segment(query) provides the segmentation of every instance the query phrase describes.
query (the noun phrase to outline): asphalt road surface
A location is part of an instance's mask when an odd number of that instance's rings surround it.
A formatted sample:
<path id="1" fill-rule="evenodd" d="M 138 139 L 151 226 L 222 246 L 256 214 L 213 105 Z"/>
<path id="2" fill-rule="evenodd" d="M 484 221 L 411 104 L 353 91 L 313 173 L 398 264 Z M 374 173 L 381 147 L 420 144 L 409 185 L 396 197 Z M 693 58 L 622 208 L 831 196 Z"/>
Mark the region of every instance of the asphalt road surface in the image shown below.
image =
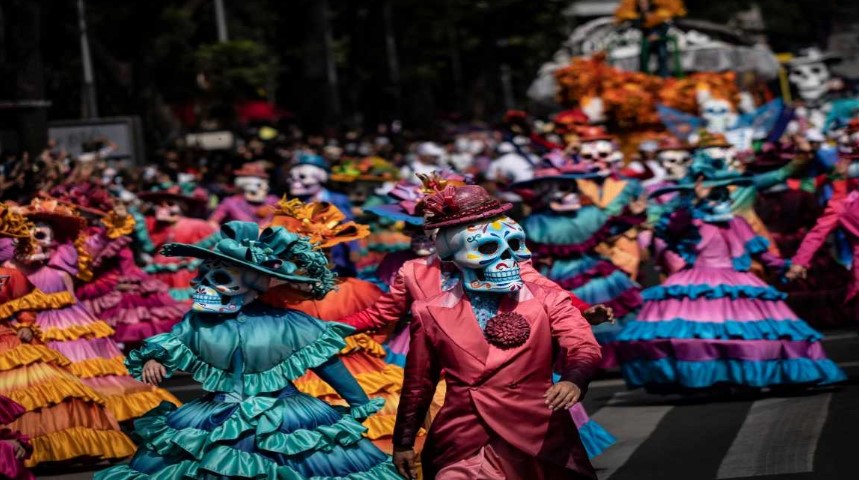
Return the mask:
<path id="1" fill-rule="evenodd" d="M 859 337 L 854 331 L 828 331 L 824 343 L 830 357 L 846 371 L 850 380 L 837 386 L 810 392 L 769 392 L 765 394 L 714 395 L 689 397 L 649 395 L 640 390 L 627 390 L 619 378 L 610 378 L 596 381 L 591 385 L 585 405 L 590 415 L 618 438 L 618 443 L 593 461 L 601 480 L 704 480 L 712 479 L 761 480 L 859 479 L 859 456 L 856 440 L 859 429 Z M 184 402 L 199 396 L 200 389 L 188 376 L 170 379 L 165 386 Z M 90 479 L 93 468 L 87 470 L 37 471 L 39 479 Z"/>

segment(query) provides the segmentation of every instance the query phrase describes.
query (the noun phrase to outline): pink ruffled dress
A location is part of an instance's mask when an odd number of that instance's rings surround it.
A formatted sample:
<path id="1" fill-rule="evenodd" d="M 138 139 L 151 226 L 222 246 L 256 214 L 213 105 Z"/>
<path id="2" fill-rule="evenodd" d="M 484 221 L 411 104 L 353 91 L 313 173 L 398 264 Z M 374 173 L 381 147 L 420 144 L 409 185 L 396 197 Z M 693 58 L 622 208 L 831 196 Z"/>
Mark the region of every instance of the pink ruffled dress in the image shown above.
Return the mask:
<path id="1" fill-rule="evenodd" d="M 164 401 L 179 404 L 178 400 L 165 390 L 147 385 L 132 378 L 124 365 L 125 357 L 111 337 L 114 331 L 108 324 L 92 315 L 82 304 L 76 303 L 65 307 L 37 312 L 36 323 L 41 332 L 42 339 L 52 349 L 62 354 L 72 362 L 68 369 L 86 384 L 102 396 L 108 409 L 118 421 L 123 421 L 141 416 Z M 78 255 L 73 245 L 67 243 L 59 246 L 47 264 L 38 267 L 22 266 L 22 270 L 34 286 L 46 293 L 73 292 L 72 278 L 77 272 Z"/>
<path id="2" fill-rule="evenodd" d="M 25 409 L 20 405 L 5 397 L 0 396 L 0 479 L 21 480 L 31 480 L 35 478 L 31 472 L 24 467 L 24 460 L 32 455 L 33 449 L 27 436 L 4 427 L 12 422 L 25 413 Z M 15 449 L 9 441 L 17 441 L 23 446 L 26 452 L 24 458 L 20 459 L 16 458 Z"/>
<path id="3" fill-rule="evenodd" d="M 87 246 L 93 257 L 91 268 L 94 276 L 91 281 L 76 288 L 76 295 L 83 305 L 95 316 L 104 320 L 115 330 L 114 339 L 119 342 L 138 342 L 148 337 L 168 331 L 184 316 L 185 308 L 169 295 L 167 285 L 147 274 L 135 264 L 133 251 L 128 247 L 133 240 L 126 235 L 111 240 L 103 228 L 98 228 L 88 237 Z"/>

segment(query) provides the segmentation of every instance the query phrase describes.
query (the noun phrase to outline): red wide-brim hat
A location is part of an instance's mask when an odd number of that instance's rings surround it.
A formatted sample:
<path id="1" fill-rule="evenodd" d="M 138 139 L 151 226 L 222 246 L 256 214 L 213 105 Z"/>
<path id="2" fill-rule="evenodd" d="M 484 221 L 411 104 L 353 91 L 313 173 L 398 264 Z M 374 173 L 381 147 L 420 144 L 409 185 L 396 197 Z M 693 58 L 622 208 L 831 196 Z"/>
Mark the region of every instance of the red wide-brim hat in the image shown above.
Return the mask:
<path id="1" fill-rule="evenodd" d="M 447 186 L 442 190 L 427 196 L 424 200 L 424 207 L 425 229 L 431 229 L 461 225 L 473 223 L 479 221 L 484 221 L 507 212 L 514 206 L 510 203 L 502 202 L 489 194 L 486 190 L 479 186 L 473 185 L 467 185 L 459 187 Z"/>

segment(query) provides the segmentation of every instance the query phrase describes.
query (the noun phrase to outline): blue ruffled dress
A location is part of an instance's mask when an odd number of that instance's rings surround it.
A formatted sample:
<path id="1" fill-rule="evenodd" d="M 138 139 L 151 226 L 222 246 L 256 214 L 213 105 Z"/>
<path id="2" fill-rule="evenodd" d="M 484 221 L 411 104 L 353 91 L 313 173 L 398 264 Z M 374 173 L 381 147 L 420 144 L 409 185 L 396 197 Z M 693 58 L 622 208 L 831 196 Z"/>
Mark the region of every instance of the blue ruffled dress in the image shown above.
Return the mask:
<path id="1" fill-rule="evenodd" d="M 127 361 L 128 370 L 138 378 L 146 361 L 155 359 L 164 365 L 169 375 L 178 370 L 189 372 L 208 394 L 179 408 L 165 403 L 135 422 L 135 436 L 140 448 L 129 464 L 113 467 L 95 475 L 96 480 L 141 479 L 161 480 L 249 478 L 299 480 L 395 480 L 400 478 L 388 457 L 363 436 L 365 430 L 360 421 L 380 409 L 384 402 L 380 399 L 370 400 L 336 356 L 346 344 L 344 338 L 354 330 L 343 324 L 322 321 L 297 311 L 273 308 L 254 302 L 232 317 L 190 312 L 171 332 L 148 338 L 143 347 L 132 352 Z M 304 374 L 309 368 L 332 386 L 352 405 L 351 411 L 342 411 L 296 390 L 292 381 Z"/>

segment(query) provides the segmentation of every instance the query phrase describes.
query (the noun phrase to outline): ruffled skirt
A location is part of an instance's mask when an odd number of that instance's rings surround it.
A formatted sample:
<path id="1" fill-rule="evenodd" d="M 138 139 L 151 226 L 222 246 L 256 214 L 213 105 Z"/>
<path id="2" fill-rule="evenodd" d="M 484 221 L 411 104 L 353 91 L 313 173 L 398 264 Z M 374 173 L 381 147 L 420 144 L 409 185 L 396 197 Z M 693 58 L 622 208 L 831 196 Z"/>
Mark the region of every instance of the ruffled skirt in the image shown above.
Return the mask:
<path id="1" fill-rule="evenodd" d="M 819 385 L 840 381 L 847 377 L 825 354 L 819 342 L 821 335 L 796 316 L 784 302 L 786 295 L 763 282 L 753 274 L 726 268 L 702 268 L 698 267 L 673 274 L 663 285 L 643 291 L 645 304 L 635 321 L 626 325 L 618 337 L 617 352 L 625 379 L 630 387 L 644 386 L 652 390 L 695 389 L 710 387 L 717 384 L 731 384 L 758 387 L 791 384 Z"/>
<path id="2" fill-rule="evenodd" d="M 129 465 L 118 466 L 96 474 L 95 480 L 157 479 L 161 480 L 246 478 L 298 480 L 302 479 L 395 480 L 399 478 L 388 457 L 362 436 L 366 430 L 355 418 L 368 415 L 381 406 L 376 400 L 346 416 L 322 401 L 299 392 L 290 385 L 276 397 L 260 396 L 237 401 L 224 394 L 211 394 L 178 408 L 166 403 L 135 422 L 136 432 L 141 447 Z"/>

